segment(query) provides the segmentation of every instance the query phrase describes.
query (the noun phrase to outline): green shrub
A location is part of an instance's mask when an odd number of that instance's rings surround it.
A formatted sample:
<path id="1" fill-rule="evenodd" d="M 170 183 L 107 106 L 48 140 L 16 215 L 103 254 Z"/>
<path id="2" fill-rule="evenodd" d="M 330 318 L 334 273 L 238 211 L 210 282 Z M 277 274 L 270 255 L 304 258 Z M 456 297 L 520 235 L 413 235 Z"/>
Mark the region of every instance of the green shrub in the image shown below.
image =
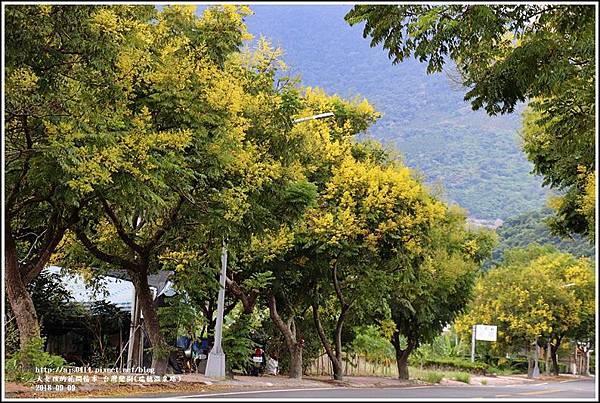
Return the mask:
<path id="1" fill-rule="evenodd" d="M 502 375 L 507 375 L 519 373 L 526 373 L 528 364 L 526 359 L 521 357 L 509 358 L 501 357 L 496 360 L 497 365 L 490 365 L 488 369 L 489 373 L 492 373 Z M 544 364 L 541 361 L 540 364 Z"/>
<path id="2" fill-rule="evenodd" d="M 16 352 L 5 361 L 5 375 L 7 381 L 29 382 L 35 379 L 35 369 L 44 367 L 55 369 L 60 368 L 66 365 L 66 361 L 62 357 L 50 354 L 44 350 L 44 344 L 45 340 L 41 336 L 33 339 L 25 348 Z"/>
<path id="3" fill-rule="evenodd" d="M 244 371 L 251 362 L 251 358 L 257 343 L 250 338 L 251 328 L 250 318 L 247 314 L 237 318 L 236 322 L 224 329 L 222 342 L 223 350 L 227 358 L 226 361 L 227 372 L 232 376 L 234 369 Z"/>
<path id="4" fill-rule="evenodd" d="M 433 358 L 409 359 L 412 365 L 418 365 L 424 368 L 430 368 L 444 370 L 465 370 L 471 372 L 482 374 L 487 373 L 489 367 L 487 364 L 480 362 L 471 362 L 458 357 L 431 357 Z"/>
<path id="5" fill-rule="evenodd" d="M 18 351 L 19 347 L 19 334 L 17 326 L 15 320 L 8 320 L 5 325 L 5 336 L 4 340 L 5 356 L 7 357 L 12 355 Z"/>

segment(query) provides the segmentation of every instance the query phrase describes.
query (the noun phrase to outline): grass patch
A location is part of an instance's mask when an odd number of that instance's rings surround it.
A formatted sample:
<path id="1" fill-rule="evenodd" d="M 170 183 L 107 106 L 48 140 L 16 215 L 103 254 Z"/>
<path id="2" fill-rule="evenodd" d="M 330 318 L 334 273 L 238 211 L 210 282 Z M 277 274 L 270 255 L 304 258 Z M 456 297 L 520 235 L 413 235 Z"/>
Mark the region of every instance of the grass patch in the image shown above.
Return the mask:
<path id="1" fill-rule="evenodd" d="M 409 374 L 411 379 L 415 379 L 434 384 L 440 382 L 444 378 L 444 374 L 440 372 L 431 370 L 423 370 L 416 368 L 409 368 Z"/>
<path id="2" fill-rule="evenodd" d="M 444 378 L 444 374 L 436 371 L 427 371 L 423 380 L 426 382 L 431 383 L 433 384 L 438 383 Z"/>
<path id="3" fill-rule="evenodd" d="M 469 373 L 463 372 L 457 372 L 453 374 L 452 379 L 468 384 L 470 383 L 471 376 Z"/>
<path id="4" fill-rule="evenodd" d="M 440 383 L 444 379 L 450 379 L 469 384 L 471 379 L 471 374 L 467 372 L 457 371 L 440 371 L 410 367 L 409 372 L 410 378 L 420 380 L 429 383 L 433 384 Z"/>

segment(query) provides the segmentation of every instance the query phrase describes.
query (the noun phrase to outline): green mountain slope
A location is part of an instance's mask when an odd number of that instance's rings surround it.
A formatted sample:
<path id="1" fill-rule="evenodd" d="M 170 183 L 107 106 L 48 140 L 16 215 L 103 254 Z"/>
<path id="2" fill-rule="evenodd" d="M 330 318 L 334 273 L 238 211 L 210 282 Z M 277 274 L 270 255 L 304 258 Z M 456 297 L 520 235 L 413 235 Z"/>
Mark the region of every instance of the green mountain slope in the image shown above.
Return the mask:
<path id="1" fill-rule="evenodd" d="M 552 215 L 552 210 L 545 208 L 537 211 L 528 212 L 506 220 L 501 227 L 496 230 L 499 238 L 499 245 L 493 252 L 489 264 L 499 263 L 505 250 L 517 247 L 522 248 L 532 243 L 536 242 L 541 245 L 549 244 L 555 246 L 559 251 L 570 253 L 577 257 L 583 256 L 595 258 L 595 247 L 589 241 L 578 236 L 571 240 L 551 235 L 548 227 L 544 224 L 544 220 Z"/>
<path id="2" fill-rule="evenodd" d="M 519 147 L 520 114 L 491 117 L 480 111 L 475 112 L 463 100 L 465 90 L 450 79 L 452 68 L 446 74 L 426 75 L 424 64 L 412 60 L 393 66 L 383 49 L 369 47 L 368 40 L 363 39 L 360 27 L 349 27 L 342 19 L 351 5 L 252 5 L 255 15 L 246 18 L 249 30 L 256 37 L 265 36 L 285 51 L 284 59 L 289 66 L 291 74 L 300 74 L 305 84 L 320 87 L 331 93 L 337 93 L 345 97 L 364 96 L 385 116 L 372 128 L 370 134 L 384 143 L 392 144 L 402 152 L 408 165 L 423 172 L 428 183 L 443 184 L 448 201 L 457 203 L 468 210 L 471 216 L 488 219 L 506 219 L 523 211 L 536 210 L 544 206 L 548 191 L 541 188 L 541 180 L 529 174 L 532 167 Z"/>

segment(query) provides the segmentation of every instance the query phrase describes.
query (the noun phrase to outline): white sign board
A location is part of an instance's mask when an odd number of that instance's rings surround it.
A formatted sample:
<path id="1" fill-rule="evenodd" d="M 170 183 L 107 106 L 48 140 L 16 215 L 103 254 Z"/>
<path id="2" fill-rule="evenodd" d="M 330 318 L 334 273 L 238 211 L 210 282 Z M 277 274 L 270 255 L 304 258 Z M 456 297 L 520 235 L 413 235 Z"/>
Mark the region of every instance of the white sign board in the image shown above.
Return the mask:
<path id="1" fill-rule="evenodd" d="M 476 325 L 475 336 L 476 340 L 493 341 L 497 341 L 497 326 L 489 325 Z"/>

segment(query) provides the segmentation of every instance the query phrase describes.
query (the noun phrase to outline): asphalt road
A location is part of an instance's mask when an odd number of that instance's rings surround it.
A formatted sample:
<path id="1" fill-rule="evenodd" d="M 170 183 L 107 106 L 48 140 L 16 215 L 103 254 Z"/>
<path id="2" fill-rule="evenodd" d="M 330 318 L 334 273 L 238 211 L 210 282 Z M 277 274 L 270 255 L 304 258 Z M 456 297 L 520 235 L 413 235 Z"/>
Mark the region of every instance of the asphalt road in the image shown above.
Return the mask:
<path id="1" fill-rule="evenodd" d="M 397 388 L 346 388 L 340 387 L 309 389 L 266 390 L 254 391 L 192 394 L 174 394 L 154 395 L 153 398 L 174 398 L 194 400 L 212 399 L 275 400 L 291 398 L 312 399 L 416 399 L 420 398 L 449 399 L 503 399 L 512 400 L 521 398 L 528 399 L 585 399 L 596 400 L 595 380 L 570 380 L 567 381 L 542 382 L 531 384 L 477 386 L 473 385 L 455 386 L 444 386 L 440 385 L 405 387 Z"/>

